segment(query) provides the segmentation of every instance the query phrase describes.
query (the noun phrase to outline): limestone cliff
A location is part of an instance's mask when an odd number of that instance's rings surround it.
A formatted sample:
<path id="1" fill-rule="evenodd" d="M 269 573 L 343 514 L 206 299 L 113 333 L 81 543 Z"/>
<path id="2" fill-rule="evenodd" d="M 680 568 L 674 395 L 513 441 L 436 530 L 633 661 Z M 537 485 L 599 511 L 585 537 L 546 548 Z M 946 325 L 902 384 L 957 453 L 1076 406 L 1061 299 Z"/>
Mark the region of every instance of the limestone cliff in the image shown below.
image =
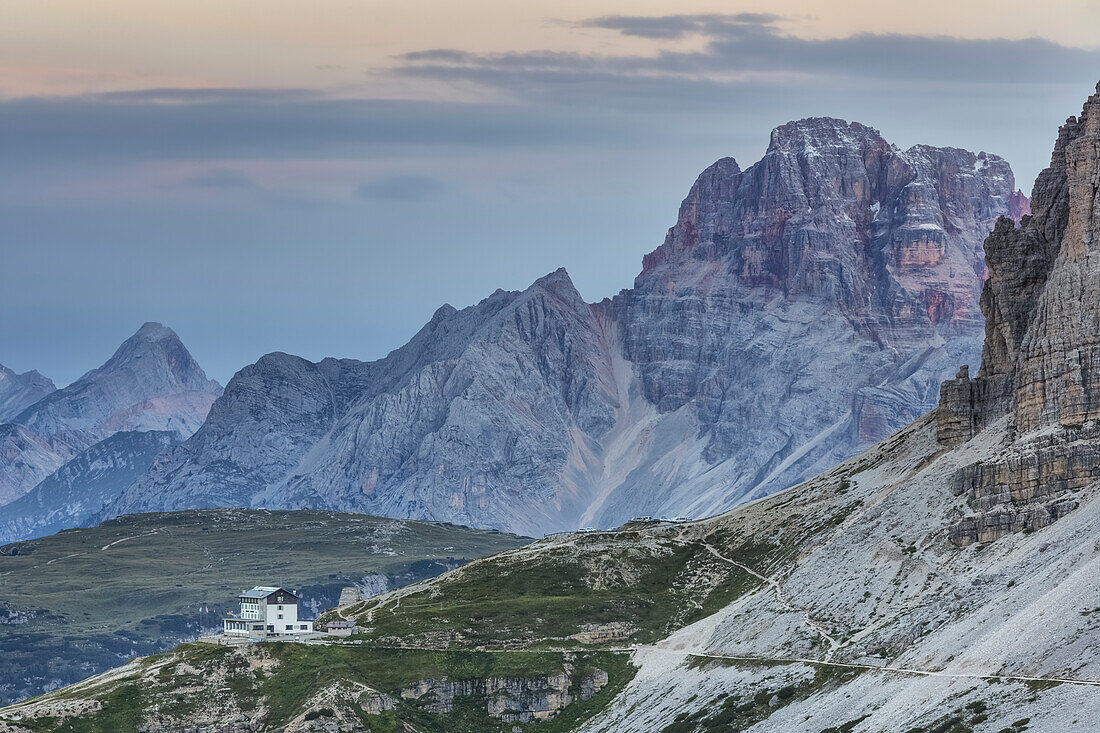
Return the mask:
<path id="1" fill-rule="evenodd" d="M 1015 529 L 1035 529 L 1060 517 L 1075 504 L 1062 493 L 1082 487 L 1097 478 L 1094 441 L 1100 433 L 1095 422 L 1100 415 L 1100 261 L 1100 197 L 1100 91 L 1087 101 L 1079 117 L 1071 117 L 1059 130 L 1050 165 L 1037 178 L 1031 199 L 1032 215 L 1023 217 L 1018 227 L 1007 218 L 1000 219 L 985 245 L 989 276 L 980 301 L 987 321 L 981 369 L 973 380 L 965 369 L 942 386 L 937 418 L 937 438 L 948 447 L 963 444 L 997 418 L 1008 415 L 1017 437 L 997 462 L 970 471 L 958 481 L 979 514 L 955 528 L 956 539 L 961 542 L 995 538 Z"/>
<path id="2" fill-rule="evenodd" d="M 1000 215 L 1008 213 L 1014 182 L 1008 163 L 994 155 L 924 145 L 900 151 L 871 127 L 829 118 L 812 118 L 777 127 L 763 159 L 743 172 L 733 159 L 719 160 L 696 181 L 663 245 L 646 257 L 634 287 L 613 299 L 610 307 L 622 331 L 625 356 L 635 365 L 646 398 L 663 412 L 690 411 L 706 439 L 702 456 L 709 471 L 715 464 L 736 468 L 711 474 L 686 505 L 691 513 L 727 508 L 716 493 L 738 498 L 762 496 L 822 470 L 899 429 L 935 404 L 940 384 L 960 362 L 977 364 L 982 319 L 977 302 L 985 275 L 979 244 Z M 650 485 L 650 494 L 673 498 L 667 487 Z M 671 485 L 682 486 L 696 477 L 684 473 Z"/>

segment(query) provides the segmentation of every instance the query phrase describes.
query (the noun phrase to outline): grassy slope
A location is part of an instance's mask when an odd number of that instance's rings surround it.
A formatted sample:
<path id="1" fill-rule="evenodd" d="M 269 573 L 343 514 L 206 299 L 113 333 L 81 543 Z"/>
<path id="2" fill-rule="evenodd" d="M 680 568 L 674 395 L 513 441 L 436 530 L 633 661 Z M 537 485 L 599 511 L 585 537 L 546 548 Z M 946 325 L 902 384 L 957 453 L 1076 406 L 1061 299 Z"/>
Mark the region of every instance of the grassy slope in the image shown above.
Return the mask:
<path id="1" fill-rule="evenodd" d="M 549 723 L 520 724 L 521 731 L 566 731 L 607 704 L 630 680 L 635 672 L 622 648 L 626 644 L 657 639 L 712 612 L 760 584 L 759 580 L 711 554 L 697 529 L 673 528 L 657 531 L 580 535 L 541 542 L 538 553 L 510 553 L 484 559 L 383 602 L 363 602 L 353 612 L 369 629 L 347 646 L 262 645 L 262 652 L 279 661 L 273 672 L 254 674 L 236 653 L 205 645 L 186 645 L 176 650 L 175 661 L 151 679 L 138 671 L 92 695 L 106 704 L 98 714 L 77 719 L 42 719 L 33 726 L 36 731 L 83 730 L 89 720 L 123 720 L 155 708 L 175 721 L 195 714 L 223 720 L 262 708 L 267 729 L 276 730 L 307 708 L 311 698 L 332 682 L 346 678 L 396 696 L 401 688 L 423 679 L 485 679 L 489 677 L 538 677 L 570 670 L 579 681 L 585 670 L 596 668 L 608 673 L 610 683 L 591 700 L 574 702 Z M 405 722 L 423 731 L 482 731 L 513 728 L 487 716 L 481 701 L 460 698 L 453 713 L 444 716 L 429 714 L 410 701 L 401 701 L 397 711 L 363 718 L 371 730 L 399 730 Z M 231 708 L 212 710 L 200 707 L 208 697 L 195 683 L 194 669 L 210 662 L 211 655 L 220 662 L 218 678 L 227 669 L 235 670 Z M 757 543 L 748 535 L 723 550 L 766 572 L 784 560 L 790 550 L 777 542 Z M 627 638 L 586 645 L 568 637 L 590 624 L 625 622 L 635 631 Z M 47 697 L 71 695 L 64 690 Z"/>
<path id="2" fill-rule="evenodd" d="M 527 540 L 510 535 L 428 522 L 395 521 L 360 515 L 318 511 L 253 511 L 223 509 L 126 516 L 94 528 L 65 531 L 50 537 L 0 547 L 0 621 L 9 621 L 0 627 L 0 699 L 34 693 L 48 680 L 71 682 L 118 663 L 126 656 L 160 650 L 196 633 L 203 626 L 216 626 L 224 610 L 232 610 L 238 590 L 262 583 L 277 583 L 302 591 L 304 602 L 315 601 L 321 609 L 333 605 L 340 588 L 369 575 L 383 575 L 395 586 L 435 575 L 457 563 L 520 546 Z M 209 605 L 211 614 L 199 614 L 199 605 Z"/>
<path id="3" fill-rule="evenodd" d="M 354 610 L 369 630 L 362 638 L 375 642 L 423 645 L 446 633 L 453 647 L 558 646 L 586 625 L 629 624 L 635 629 L 626 642 L 653 642 L 682 626 L 707 616 L 761 582 L 742 570 L 716 558 L 699 542 L 670 531 L 661 535 L 627 532 L 610 535 L 596 534 L 574 536 L 566 542 L 550 543 L 537 556 L 507 555 L 482 561 L 439 583 L 426 585 L 401 596 L 399 604 L 389 599 L 369 602 Z M 731 551 L 749 566 L 767 568 L 780 559 L 784 551 L 780 545 L 758 545 L 750 541 Z"/>

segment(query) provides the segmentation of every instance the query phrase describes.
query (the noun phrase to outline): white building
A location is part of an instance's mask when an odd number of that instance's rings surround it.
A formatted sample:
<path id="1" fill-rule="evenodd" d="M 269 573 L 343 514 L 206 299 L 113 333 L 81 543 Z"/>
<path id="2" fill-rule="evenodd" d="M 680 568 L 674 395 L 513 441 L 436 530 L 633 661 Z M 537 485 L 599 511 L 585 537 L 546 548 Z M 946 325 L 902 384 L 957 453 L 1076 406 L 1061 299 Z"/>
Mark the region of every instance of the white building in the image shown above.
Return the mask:
<path id="1" fill-rule="evenodd" d="M 313 633 L 313 621 L 298 619 L 298 599 L 296 595 L 282 588 L 257 586 L 241 594 L 239 598 L 240 606 L 240 614 L 227 616 L 223 621 L 223 631 L 225 635 L 252 638 L 266 638 L 282 636 L 294 636 Z"/>

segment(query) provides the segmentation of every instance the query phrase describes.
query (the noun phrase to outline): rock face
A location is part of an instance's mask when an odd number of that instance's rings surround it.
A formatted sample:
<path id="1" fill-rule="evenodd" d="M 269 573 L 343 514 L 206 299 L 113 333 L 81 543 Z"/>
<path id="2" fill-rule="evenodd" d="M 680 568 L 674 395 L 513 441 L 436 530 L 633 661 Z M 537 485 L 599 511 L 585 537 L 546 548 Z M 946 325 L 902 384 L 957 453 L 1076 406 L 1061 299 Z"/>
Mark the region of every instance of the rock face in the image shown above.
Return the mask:
<path id="1" fill-rule="evenodd" d="M 987 320 L 981 370 L 973 380 L 965 370 L 942 387 L 937 417 L 937 438 L 949 447 L 963 444 L 997 418 L 1009 414 L 1017 437 L 997 462 L 960 479 L 979 515 L 954 529 L 959 543 L 995 539 L 1007 532 L 1054 520 L 1073 507 L 1073 499 L 1057 497 L 1094 481 L 1096 421 L 1100 416 L 1100 393 L 1096 388 L 1100 367 L 1100 205 L 1097 189 L 1100 178 L 1100 94 L 1090 97 L 1079 118 L 1070 118 L 1059 131 L 1050 166 L 1038 176 L 1031 199 L 1032 216 L 1025 216 L 1018 227 L 1002 218 L 984 245 L 990 274 L 980 301 Z"/>
<path id="2" fill-rule="evenodd" d="M 113 434 L 124 431 L 170 431 L 187 438 L 201 425 L 213 401 L 221 392 L 221 387 L 206 376 L 173 331 L 159 324 L 147 323 L 121 346 L 103 366 L 89 372 L 67 387 L 52 392 L 23 410 L 0 429 L 0 504 L 8 503 L 25 494 L 41 481 L 79 453 Z"/>
<path id="3" fill-rule="evenodd" d="M 370 733 L 371 728 L 364 725 L 363 716 L 376 716 L 395 709 L 397 702 L 391 695 L 373 689 L 361 683 L 342 680 L 331 684 L 315 693 L 303 706 L 303 712 L 279 729 L 288 733 L 303 733 L 313 731 L 323 731 L 327 733 Z M 242 723 L 247 723 L 251 730 L 266 729 L 265 721 L 256 721 L 243 716 Z M 169 724 L 164 727 L 165 733 L 179 729 Z"/>
<path id="4" fill-rule="evenodd" d="M 776 128 L 764 159 L 744 171 L 728 157 L 707 168 L 692 188 L 664 244 L 646 257 L 634 287 L 595 305 L 586 304 L 562 269 L 521 292 L 499 292 L 461 312 L 445 305 L 407 345 L 374 363 L 327 359 L 315 364 L 284 354 L 270 354 L 237 374 L 197 435 L 166 454 L 107 513 L 202 506 L 327 507 L 393 516 L 432 518 L 535 534 L 585 525 L 614 525 L 636 514 L 708 514 L 790 485 L 882 438 L 935 405 L 940 382 L 964 363 L 977 364 L 983 322 L 977 301 L 985 274 L 980 243 L 998 217 L 1009 212 L 1015 183 L 1007 162 L 993 155 L 920 145 L 902 152 L 869 127 L 832 119 L 809 119 Z"/>
<path id="5" fill-rule="evenodd" d="M 77 455 L 23 496 L 4 506 L 0 516 L 0 544 L 47 535 L 64 529 L 84 526 L 150 467 L 156 455 L 180 441 L 179 433 L 171 431 L 123 431 L 110 436 Z"/>
<path id="6" fill-rule="evenodd" d="M 9 420 L 56 389 L 53 382 L 36 371 L 30 371 L 22 374 L 18 374 L 4 366 L 0 364 L 0 423 Z"/>

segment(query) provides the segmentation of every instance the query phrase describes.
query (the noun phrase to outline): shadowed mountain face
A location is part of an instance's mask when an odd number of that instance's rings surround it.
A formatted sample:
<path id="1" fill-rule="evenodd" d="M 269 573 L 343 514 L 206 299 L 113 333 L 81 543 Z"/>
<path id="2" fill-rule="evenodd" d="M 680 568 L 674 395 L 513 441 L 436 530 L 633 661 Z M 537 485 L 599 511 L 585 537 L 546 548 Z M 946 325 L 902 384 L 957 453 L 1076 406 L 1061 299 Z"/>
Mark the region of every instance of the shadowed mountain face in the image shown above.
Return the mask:
<path id="1" fill-rule="evenodd" d="M 720 160 L 698 177 L 663 245 L 646 257 L 635 287 L 600 303 L 586 305 L 563 270 L 550 274 L 522 292 L 499 292 L 462 312 L 445 305 L 407 345 L 375 363 L 328 359 L 315 364 L 284 354 L 270 354 L 237 374 L 197 435 L 166 454 L 106 513 L 213 506 L 326 507 L 396 516 L 435 518 L 532 534 L 587 524 L 610 525 L 636 514 L 707 514 L 792 484 L 889 434 L 936 404 L 939 383 L 962 363 L 977 364 L 983 324 L 978 299 L 985 273 L 980 244 L 998 216 L 1022 208 L 1008 163 L 995 156 L 921 145 L 901 152 L 869 127 L 831 119 L 807 119 L 777 128 L 764 159 L 744 171 L 731 159 Z"/>
<path id="2" fill-rule="evenodd" d="M 190 436 L 202 423 L 221 389 L 217 383 L 208 379 L 172 330 L 158 324 L 147 323 L 121 346 L 106 363 L 62 389 L 53 391 L 25 408 L 0 428 L 0 504 L 9 502 L 27 493 L 43 479 L 79 453 L 113 434 L 124 431 L 170 431 L 182 438 Z"/>
<path id="3" fill-rule="evenodd" d="M 121 431 L 79 453 L 25 494 L 0 508 L 0 543 L 44 536 L 65 529 L 84 526 L 149 468 L 154 458 L 165 449 L 180 442 L 180 434 L 170 431 Z"/>

